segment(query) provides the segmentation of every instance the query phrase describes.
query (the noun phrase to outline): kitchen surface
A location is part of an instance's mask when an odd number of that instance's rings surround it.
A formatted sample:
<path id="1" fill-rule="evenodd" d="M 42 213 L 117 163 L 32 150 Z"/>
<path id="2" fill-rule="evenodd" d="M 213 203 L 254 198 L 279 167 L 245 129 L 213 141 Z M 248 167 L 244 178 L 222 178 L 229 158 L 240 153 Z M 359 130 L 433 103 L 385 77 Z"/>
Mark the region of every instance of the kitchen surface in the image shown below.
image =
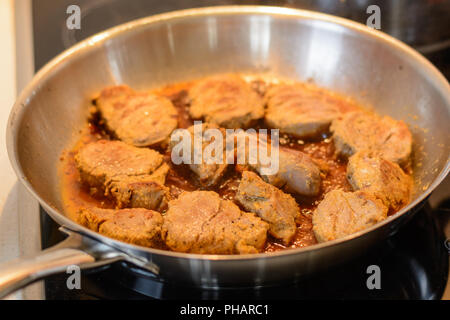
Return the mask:
<path id="1" fill-rule="evenodd" d="M 309 1 L 296 0 L 278 1 L 188 1 L 101 0 L 97 1 L 81 0 L 7 0 L 0 2 L 0 28 L 4 42 L 0 64 L 2 72 L 0 79 L 1 96 L 0 161 L 1 170 L 0 201 L 0 263 L 22 256 L 32 254 L 56 244 L 64 238 L 57 225 L 18 181 L 9 163 L 5 142 L 6 125 L 10 109 L 19 93 L 31 79 L 33 74 L 59 53 L 90 36 L 111 27 L 136 19 L 155 14 L 186 8 L 234 4 L 257 5 L 271 5 L 312 10 L 344 17 L 365 24 L 369 16 L 366 10 L 369 5 L 377 5 L 381 10 L 381 30 L 412 46 L 432 62 L 446 78 L 450 80 L 450 1 L 445 0 L 401 1 L 333 1 L 329 0 Z M 248 288 L 241 290 L 204 290 L 182 287 L 153 278 L 121 262 L 97 273 L 83 273 L 82 284 L 83 290 L 69 290 L 63 285 L 66 275 L 55 275 L 10 295 L 7 299 L 172 299 L 176 298 L 217 299 L 252 297 L 266 299 L 274 299 L 282 297 L 304 299 L 450 299 L 449 266 L 449 252 L 448 242 L 450 223 L 450 180 L 447 176 L 412 220 L 394 236 L 384 241 L 360 257 L 329 272 L 293 284 L 262 288 Z M 366 265 L 375 263 L 390 271 L 388 285 L 383 292 L 367 291 L 361 283 L 352 283 L 350 279 Z M 65 24 L 69 15 L 66 11 L 69 5 L 77 5 L 81 10 L 81 28 L 69 30 Z M 111 284 L 116 277 L 122 279 L 116 284 Z M 326 291 L 316 290 L 329 284 Z M 425 235 L 417 239 L 416 234 Z"/>

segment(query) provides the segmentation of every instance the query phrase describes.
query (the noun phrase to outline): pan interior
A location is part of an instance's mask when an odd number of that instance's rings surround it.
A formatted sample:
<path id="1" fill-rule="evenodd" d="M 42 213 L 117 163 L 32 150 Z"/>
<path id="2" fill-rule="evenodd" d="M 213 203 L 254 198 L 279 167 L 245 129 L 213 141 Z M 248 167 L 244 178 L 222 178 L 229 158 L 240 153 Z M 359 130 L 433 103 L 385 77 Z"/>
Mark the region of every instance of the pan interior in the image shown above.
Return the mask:
<path id="1" fill-rule="evenodd" d="M 381 114 L 386 114 L 407 122 L 414 136 L 414 168 L 416 184 L 415 197 L 425 191 L 446 167 L 450 152 L 448 123 L 450 123 L 450 102 L 448 87 L 427 64 L 383 38 L 341 25 L 304 16 L 250 12 L 236 14 L 213 11 L 209 14 L 178 16 L 167 19 L 143 20 L 110 37 L 106 33 L 102 40 L 73 51 L 62 60 L 53 64 L 33 87 L 31 96 L 16 103 L 22 106 L 11 122 L 16 129 L 14 145 L 19 167 L 37 194 L 47 203 L 62 211 L 58 172 L 61 152 L 77 140 L 81 127 L 85 125 L 91 97 L 105 86 L 124 83 L 138 90 L 161 86 L 165 84 L 189 80 L 216 73 L 232 72 L 265 74 L 283 78 L 314 82 L 319 85 L 352 97 Z"/>

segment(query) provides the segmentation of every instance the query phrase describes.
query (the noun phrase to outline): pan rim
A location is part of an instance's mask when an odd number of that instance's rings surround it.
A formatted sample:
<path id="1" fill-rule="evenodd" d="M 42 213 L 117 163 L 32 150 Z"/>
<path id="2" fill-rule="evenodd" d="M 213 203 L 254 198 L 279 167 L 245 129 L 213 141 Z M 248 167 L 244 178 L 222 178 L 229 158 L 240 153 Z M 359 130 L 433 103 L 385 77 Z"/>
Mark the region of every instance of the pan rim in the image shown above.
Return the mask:
<path id="1" fill-rule="evenodd" d="M 427 198 L 431 193 L 444 179 L 450 171 L 450 156 L 442 169 L 426 190 L 421 193 L 410 203 L 398 212 L 373 226 L 342 238 L 301 248 L 296 248 L 266 253 L 234 255 L 220 255 L 183 253 L 139 246 L 127 243 L 104 236 L 82 226 L 70 219 L 39 196 L 25 176 L 18 160 L 15 137 L 18 129 L 15 123 L 20 120 L 41 81 L 54 72 L 68 59 L 78 54 L 92 50 L 114 37 L 144 28 L 148 25 L 169 20 L 183 19 L 214 14 L 219 15 L 254 14 L 287 17 L 325 22 L 342 27 L 354 32 L 358 32 L 386 43 L 418 63 L 433 81 L 434 85 L 445 91 L 447 100 L 450 106 L 450 85 L 441 73 L 425 58 L 412 48 L 400 41 L 380 31 L 371 29 L 364 25 L 350 20 L 326 14 L 305 10 L 271 6 L 249 6 L 235 5 L 233 6 L 218 6 L 188 9 L 169 12 L 142 18 L 119 25 L 96 34 L 82 41 L 61 53 L 41 68 L 26 87 L 22 91 L 11 110 L 8 120 L 6 138 L 6 143 L 9 160 L 19 180 L 46 210 L 51 217 L 59 224 L 75 231 L 80 230 L 85 234 L 120 251 L 142 252 L 176 258 L 218 261 L 266 259 L 309 253 L 327 247 L 333 247 L 370 233 L 387 225 L 410 212 Z"/>

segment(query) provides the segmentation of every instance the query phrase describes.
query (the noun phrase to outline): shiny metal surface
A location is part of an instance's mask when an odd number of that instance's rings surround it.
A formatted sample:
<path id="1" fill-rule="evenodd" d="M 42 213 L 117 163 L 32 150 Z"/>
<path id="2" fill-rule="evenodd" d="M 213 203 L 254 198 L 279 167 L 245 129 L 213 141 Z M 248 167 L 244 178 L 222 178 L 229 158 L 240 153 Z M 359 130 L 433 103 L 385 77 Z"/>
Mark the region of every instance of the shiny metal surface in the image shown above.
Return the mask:
<path id="1" fill-rule="evenodd" d="M 448 82 L 427 60 L 405 45 L 384 34 L 347 20 L 312 12 L 273 7 L 241 6 L 194 9 L 169 13 L 138 20 L 109 30 L 89 38 L 60 55 L 44 67 L 22 93 L 12 111 L 8 124 L 7 143 L 10 159 L 20 179 L 57 223 L 78 231 L 109 246 L 157 266 L 161 278 L 207 287 L 266 284 L 296 278 L 327 267 L 356 255 L 378 240 L 395 232 L 418 208 L 449 171 L 449 156 L 450 90 Z M 416 184 L 414 199 L 411 204 L 376 226 L 345 238 L 305 248 L 266 254 L 230 256 L 183 254 L 130 245 L 103 236 L 78 225 L 65 216 L 62 207 L 57 169 L 61 152 L 77 139 L 79 130 L 85 123 L 91 96 L 106 85 L 125 83 L 137 89 L 143 89 L 168 83 L 187 80 L 219 72 L 257 73 L 305 81 L 312 80 L 319 85 L 351 96 L 381 113 L 405 120 L 414 134 L 414 164 Z"/>
<path id="2" fill-rule="evenodd" d="M 66 272 L 68 266 L 78 266 L 81 268 L 97 268 L 118 261 L 127 261 L 139 267 L 147 272 L 158 274 L 159 270 L 155 265 L 143 259 L 126 254 L 103 243 L 77 232 L 61 227 L 60 230 L 68 235 L 66 239 L 58 244 L 34 256 L 25 257 L 13 260 L 1 266 L 0 273 L 0 299 L 20 288 L 45 277 L 53 274 Z"/>
<path id="3" fill-rule="evenodd" d="M 381 16 L 381 27 L 383 31 L 414 47 L 424 54 L 450 46 L 450 29 L 448 23 L 450 16 L 450 0 L 359 0 L 355 1 L 335 0 L 185 0 L 181 1 L 137 0 L 130 1 L 116 0 L 99 0 L 95 1 L 87 0 L 41 0 L 34 2 L 33 9 L 34 32 L 36 65 L 41 66 L 57 53 L 94 34 L 114 26 L 139 18 L 170 11 L 208 6 L 241 4 L 254 5 L 269 5 L 310 10 L 338 16 L 365 24 L 369 16 L 366 9 L 372 5 L 376 5 L 380 8 Z M 81 9 L 82 28 L 69 30 L 65 27 L 67 15 L 66 8 L 73 4 L 78 4 Z"/>

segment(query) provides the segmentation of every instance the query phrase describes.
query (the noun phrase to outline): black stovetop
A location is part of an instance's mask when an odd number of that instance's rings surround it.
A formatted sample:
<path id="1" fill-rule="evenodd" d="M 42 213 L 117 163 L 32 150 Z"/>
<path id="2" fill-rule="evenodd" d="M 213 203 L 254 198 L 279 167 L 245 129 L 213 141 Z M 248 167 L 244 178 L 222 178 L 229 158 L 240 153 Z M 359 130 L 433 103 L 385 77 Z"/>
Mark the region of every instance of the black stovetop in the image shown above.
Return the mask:
<path id="1" fill-rule="evenodd" d="M 155 278 L 144 275 L 130 266 L 118 263 L 94 272 L 82 272 L 81 289 L 68 290 L 66 284 L 67 274 L 55 275 L 45 280 L 45 289 L 46 299 L 208 299 L 354 299 L 440 299 L 446 287 L 449 268 L 449 242 L 445 238 L 439 217 L 443 217 L 445 213 L 433 211 L 427 203 L 397 234 L 380 243 L 376 247 L 370 248 L 361 256 L 345 264 L 327 270 L 294 283 L 285 283 L 275 287 L 241 288 L 230 288 L 219 290 L 207 290 L 180 286 L 173 283 L 164 283 Z M 52 220 L 42 211 L 43 249 L 60 241 L 63 237 Z M 366 282 L 370 275 L 366 272 L 369 265 L 378 265 L 381 272 L 381 289 L 368 290 Z"/>

